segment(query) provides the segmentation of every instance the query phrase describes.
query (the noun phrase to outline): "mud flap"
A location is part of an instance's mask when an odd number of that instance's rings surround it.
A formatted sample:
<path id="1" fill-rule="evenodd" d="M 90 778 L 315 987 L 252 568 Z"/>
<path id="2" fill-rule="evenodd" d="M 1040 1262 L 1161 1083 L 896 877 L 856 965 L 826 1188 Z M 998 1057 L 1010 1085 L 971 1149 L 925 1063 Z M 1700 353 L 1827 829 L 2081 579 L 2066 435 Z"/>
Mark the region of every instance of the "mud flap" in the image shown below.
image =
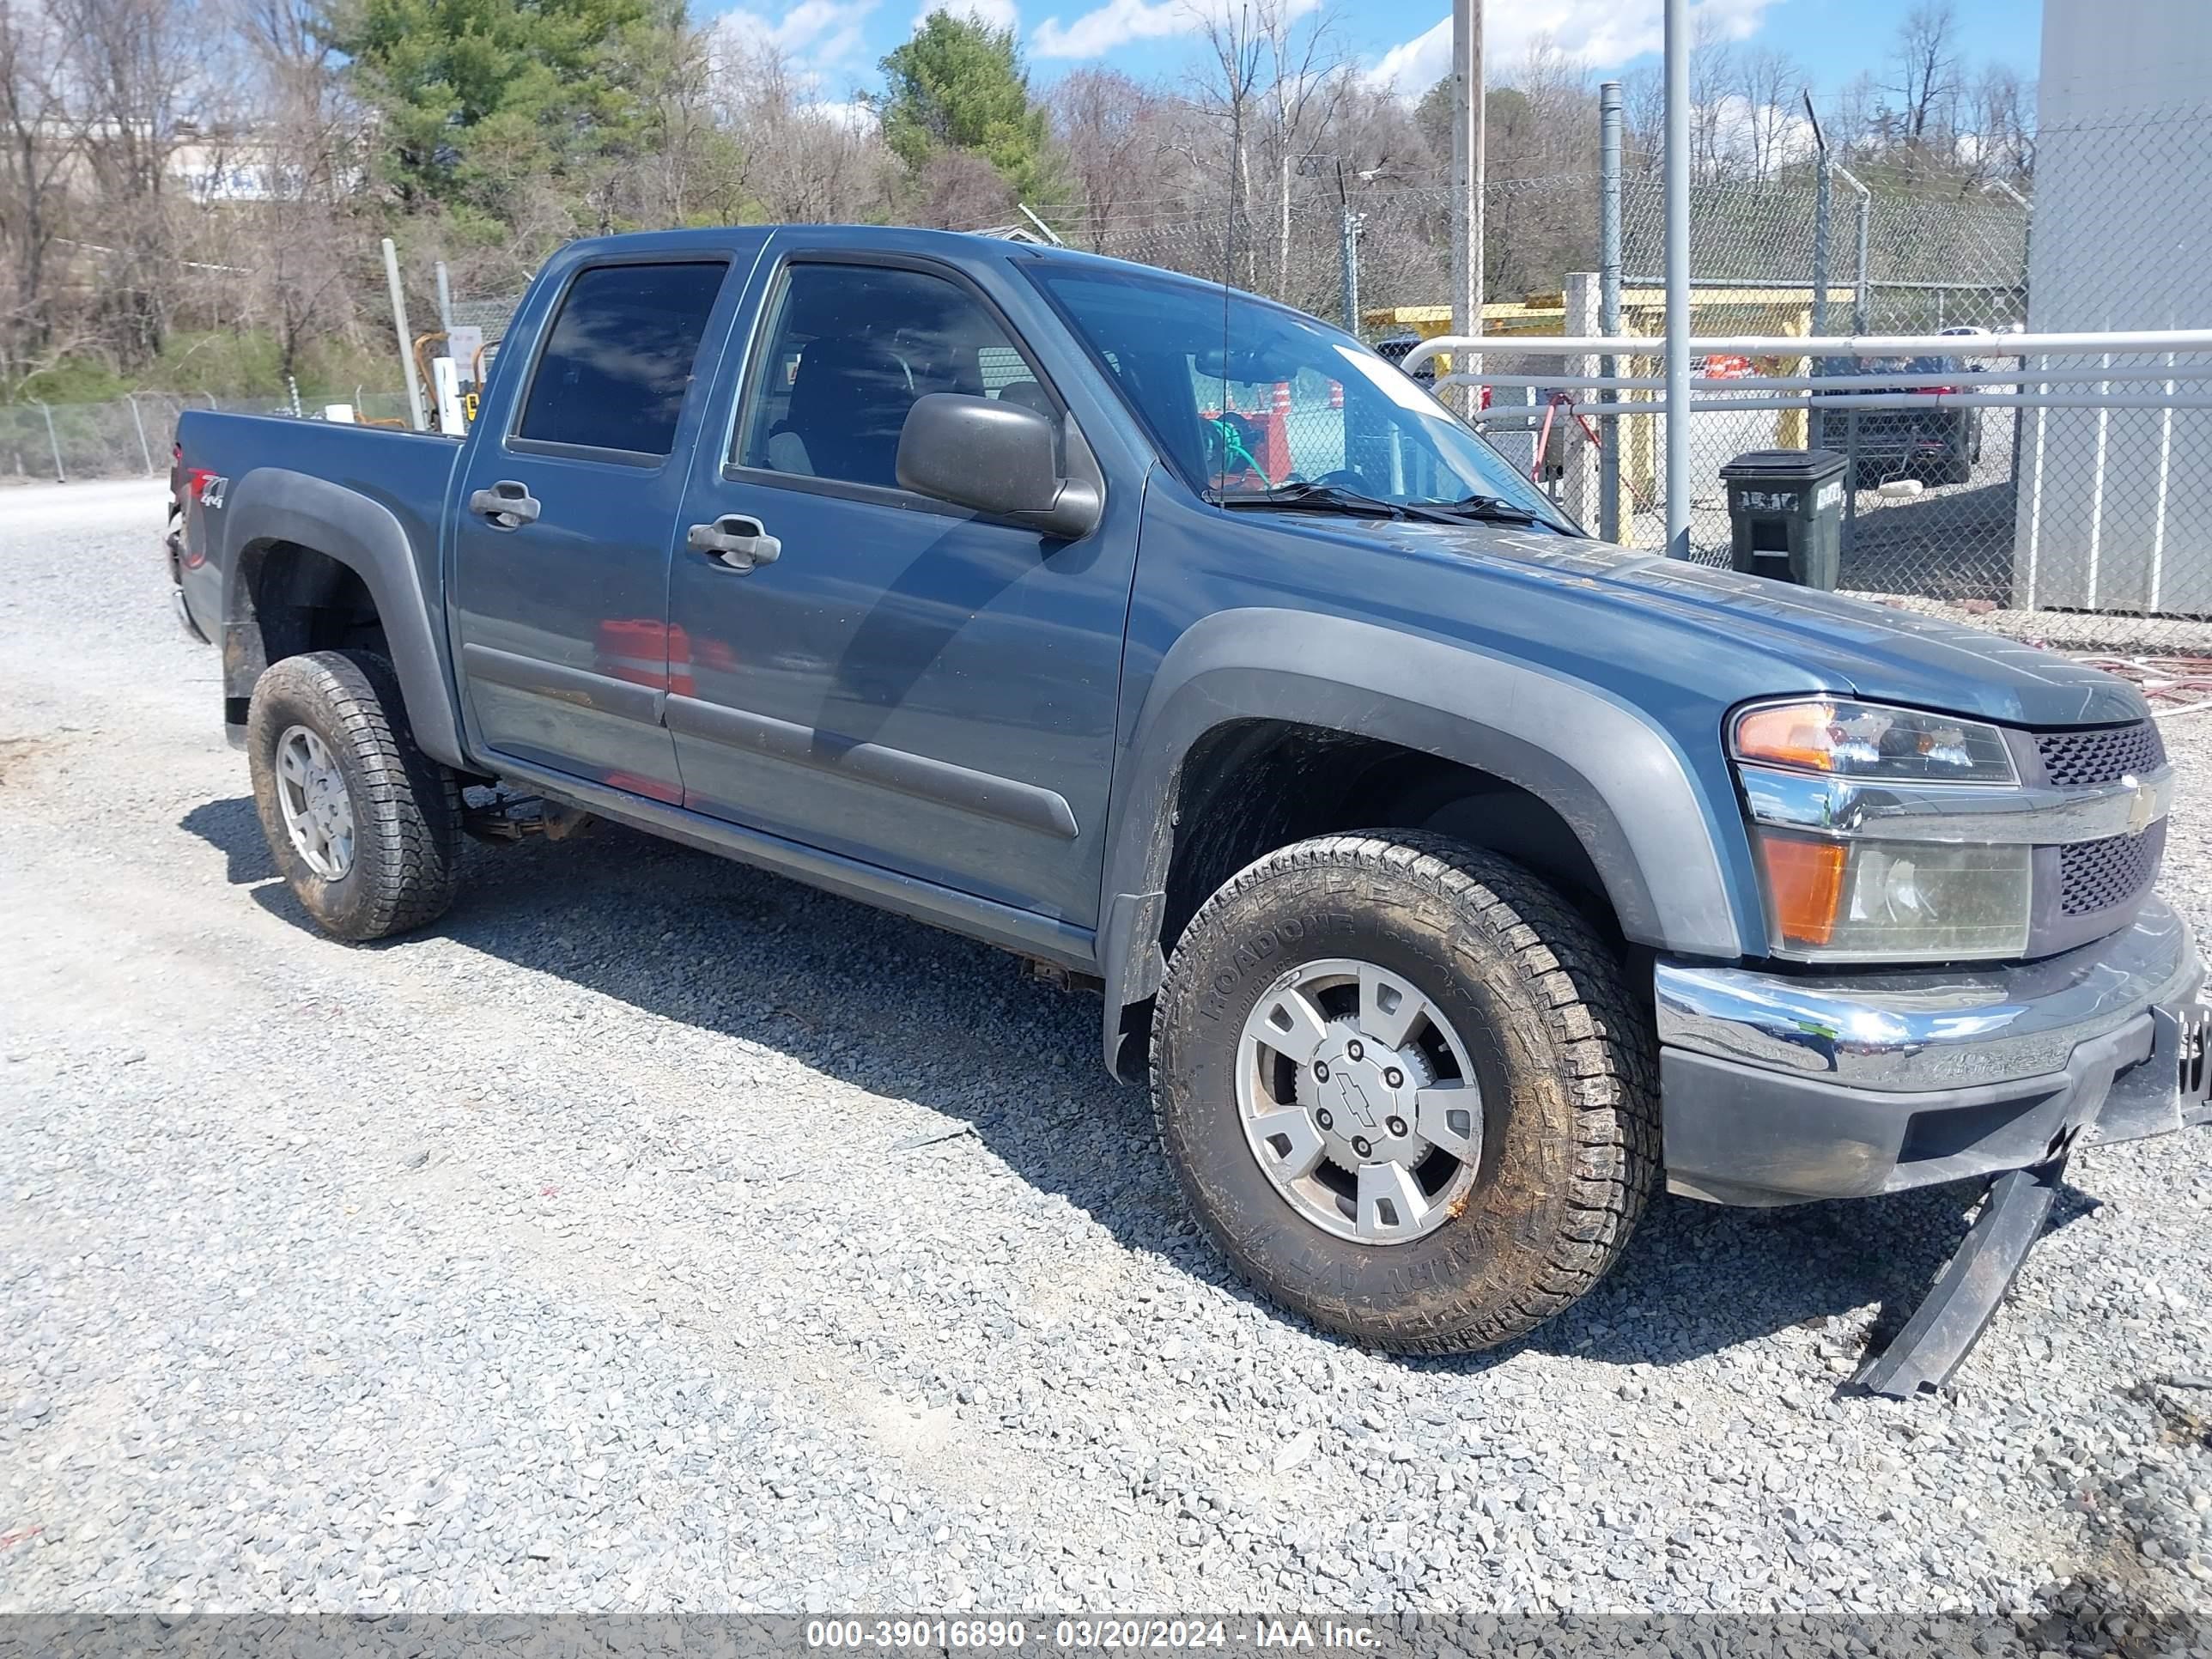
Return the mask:
<path id="1" fill-rule="evenodd" d="M 1981 1212 L 1916 1311 L 1895 1337 L 1878 1353 L 1869 1358 L 1838 1392 L 1908 1399 L 1942 1388 L 1985 1329 L 2032 1247 L 2044 1230 L 2066 1161 L 2063 1157 L 2038 1168 L 2010 1171 L 1992 1180 Z"/>

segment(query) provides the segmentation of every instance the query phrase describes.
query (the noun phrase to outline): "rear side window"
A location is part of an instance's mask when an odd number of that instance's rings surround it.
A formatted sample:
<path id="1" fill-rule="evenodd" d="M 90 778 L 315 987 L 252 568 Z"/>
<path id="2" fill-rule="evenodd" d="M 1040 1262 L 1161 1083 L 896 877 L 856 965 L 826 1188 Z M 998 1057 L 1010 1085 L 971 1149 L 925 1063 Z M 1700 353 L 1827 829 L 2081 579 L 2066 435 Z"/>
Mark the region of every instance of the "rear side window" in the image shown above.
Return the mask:
<path id="1" fill-rule="evenodd" d="M 520 439 L 660 457 L 669 456 L 706 324 L 726 272 L 724 263 L 611 265 L 585 270 L 575 278 L 561 306 L 532 377 L 515 435 Z"/>

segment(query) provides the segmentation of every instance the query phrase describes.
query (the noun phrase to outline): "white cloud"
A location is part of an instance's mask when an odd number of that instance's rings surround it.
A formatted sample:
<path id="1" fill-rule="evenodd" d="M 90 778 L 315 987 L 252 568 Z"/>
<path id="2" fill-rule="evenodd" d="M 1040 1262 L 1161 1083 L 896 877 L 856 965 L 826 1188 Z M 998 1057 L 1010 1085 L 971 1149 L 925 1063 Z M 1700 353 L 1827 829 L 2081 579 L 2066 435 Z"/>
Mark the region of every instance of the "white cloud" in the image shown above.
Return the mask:
<path id="1" fill-rule="evenodd" d="M 1770 167 L 1810 161 L 1818 149 L 1812 125 L 1801 110 L 1786 106 L 1757 105 L 1740 94 L 1729 94 L 1693 112 L 1692 121 L 1710 121 L 1716 149 L 1722 159 L 1741 164 L 1761 161 L 1759 151 L 1765 148 L 1765 164 Z"/>
<path id="2" fill-rule="evenodd" d="M 787 58 L 804 80 L 818 82 L 863 57 L 863 27 L 879 0 L 801 0 L 777 18 L 740 8 L 720 15 L 714 25 L 731 49 L 740 53 L 767 48 Z"/>
<path id="3" fill-rule="evenodd" d="M 1250 0 L 1109 0 L 1078 17 L 1064 26 L 1057 15 L 1047 19 L 1031 36 L 1030 49 L 1039 58 L 1085 58 L 1097 57 L 1135 41 L 1197 33 L 1213 18 L 1222 17 L 1234 8 L 1251 16 Z M 1273 10 L 1283 21 L 1296 19 L 1315 9 L 1322 0 L 1277 0 Z"/>
<path id="4" fill-rule="evenodd" d="M 1515 64 L 1544 36 L 1571 46 L 1574 56 L 1594 69 L 1607 69 L 1662 48 L 1662 0 L 1521 0 L 1513 6 L 1486 9 L 1483 44 L 1486 64 Z M 1395 87 L 1401 95 L 1416 98 L 1451 71 L 1451 26 L 1449 13 L 1433 27 L 1385 52 L 1369 75 L 1376 84 Z M 1692 27 L 1706 20 L 1720 40 L 1743 40 L 1756 32 L 1771 0 L 1698 0 L 1691 8 Z"/>
<path id="5" fill-rule="evenodd" d="M 1019 13 L 1016 0 L 923 0 L 914 15 L 913 27 L 918 29 L 932 13 L 943 9 L 957 16 L 967 16 L 996 31 L 1018 28 Z"/>
<path id="6" fill-rule="evenodd" d="M 872 132 L 879 124 L 878 112 L 872 104 L 860 98 L 840 100 L 815 100 L 799 106 L 803 112 L 812 118 L 854 133 Z"/>
<path id="7" fill-rule="evenodd" d="M 1057 15 L 1047 19 L 1032 35 L 1031 48 L 1036 57 L 1080 58 L 1097 57 L 1111 49 L 1140 40 L 1164 38 L 1191 32 L 1199 26 L 1200 14 L 1185 0 L 1108 0 L 1108 3 L 1077 16 L 1072 24 L 1063 26 Z"/>

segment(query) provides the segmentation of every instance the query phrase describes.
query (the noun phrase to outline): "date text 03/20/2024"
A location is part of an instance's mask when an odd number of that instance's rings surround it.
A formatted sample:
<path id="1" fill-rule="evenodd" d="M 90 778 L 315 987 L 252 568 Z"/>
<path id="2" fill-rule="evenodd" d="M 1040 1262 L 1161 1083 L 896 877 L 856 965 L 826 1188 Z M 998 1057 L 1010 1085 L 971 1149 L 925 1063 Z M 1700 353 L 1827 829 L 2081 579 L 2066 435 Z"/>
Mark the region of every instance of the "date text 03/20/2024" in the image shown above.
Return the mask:
<path id="1" fill-rule="evenodd" d="M 1206 1650 L 1372 1651 L 1377 1647 L 1377 1634 L 1370 1626 L 1339 1620 L 1254 1617 L 1239 1619 L 1061 1619 L 1049 1625 L 1006 1619 L 817 1619 L 808 1621 L 805 1637 L 809 1648 L 838 1650 L 1017 1650 L 1033 1645 L 1076 1651 Z"/>

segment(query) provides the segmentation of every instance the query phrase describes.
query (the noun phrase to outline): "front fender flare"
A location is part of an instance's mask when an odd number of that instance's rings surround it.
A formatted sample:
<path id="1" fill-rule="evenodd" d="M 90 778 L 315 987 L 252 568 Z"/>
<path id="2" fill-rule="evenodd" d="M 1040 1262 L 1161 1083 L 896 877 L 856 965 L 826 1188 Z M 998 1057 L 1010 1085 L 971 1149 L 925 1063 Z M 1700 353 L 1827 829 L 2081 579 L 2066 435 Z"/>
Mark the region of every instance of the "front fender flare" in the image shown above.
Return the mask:
<path id="1" fill-rule="evenodd" d="M 247 473 L 231 488 L 225 520 L 222 642 L 227 697 L 247 698 L 265 663 L 252 597 L 241 576 L 247 548 L 282 541 L 313 550 L 350 568 L 361 577 L 377 609 L 406 705 L 406 714 L 416 741 L 425 753 L 454 769 L 467 769 L 451 681 L 439 644 L 429 597 L 424 593 L 413 549 L 398 519 L 380 501 L 329 481 L 283 468 L 261 467 Z"/>
<path id="2" fill-rule="evenodd" d="M 1158 936 L 1175 832 L 1173 816 L 1182 760 L 1206 733 L 1228 722 L 1252 719 L 1287 721 L 1385 740 L 1478 769 L 1529 791 L 1559 812 L 1590 857 L 1627 939 L 1685 954 L 1735 958 L 1763 939 L 1754 893 L 1729 876 L 1728 830 L 1678 743 L 1653 720 L 1613 696 L 1528 664 L 1358 621 L 1274 608 L 1216 613 L 1179 637 L 1154 676 L 1127 753 L 1109 818 L 1100 945 L 1109 1065 L 1116 1058 L 1122 1009 L 1154 994 L 1164 963 Z"/>

